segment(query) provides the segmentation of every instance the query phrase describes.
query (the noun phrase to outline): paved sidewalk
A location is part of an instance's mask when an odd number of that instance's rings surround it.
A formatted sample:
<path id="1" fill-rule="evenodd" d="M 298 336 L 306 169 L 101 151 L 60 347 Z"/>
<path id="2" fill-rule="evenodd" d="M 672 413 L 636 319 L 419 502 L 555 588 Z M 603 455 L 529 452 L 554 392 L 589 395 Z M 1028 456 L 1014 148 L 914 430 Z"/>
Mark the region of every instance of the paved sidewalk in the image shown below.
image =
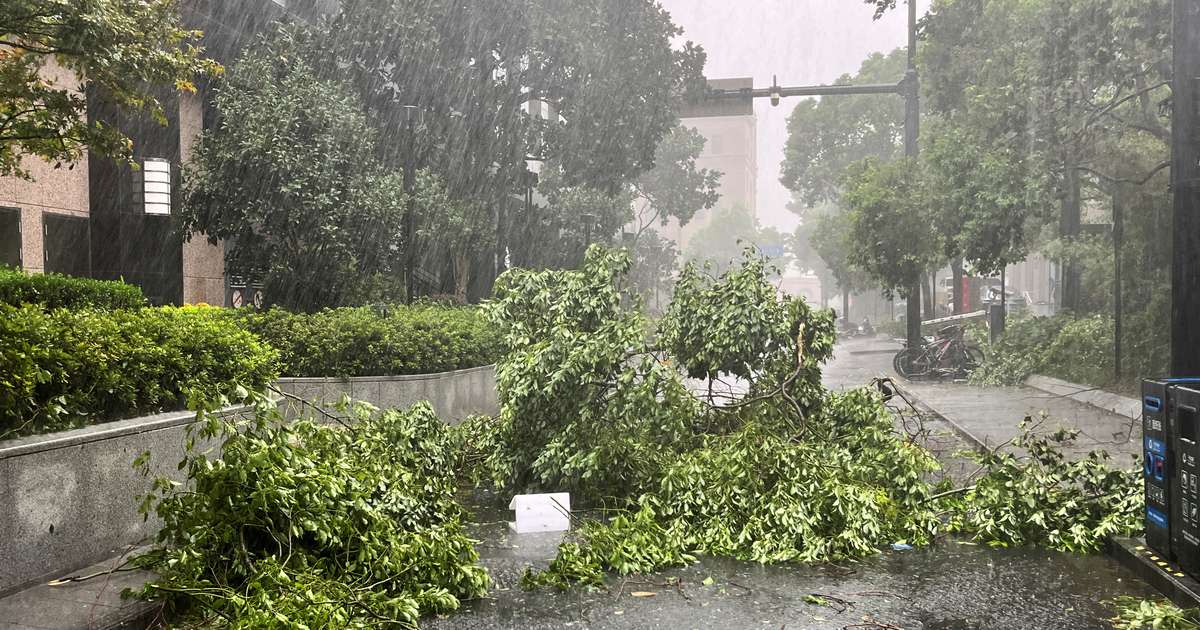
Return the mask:
<path id="1" fill-rule="evenodd" d="M 937 381 L 906 381 L 896 376 L 891 366 L 892 356 L 901 346 L 888 339 L 849 339 L 836 347 L 834 360 L 827 367 L 825 380 L 828 386 L 838 388 L 859 386 L 876 376 L 891 376 L 906 391 L 953 425 L 972 442 L 990 448 L 1010 440 L 1019 434 L 1018 424 L 1027 416 L 1041 421 L 1037 432 L 1053 432 L 1061 426 L 1080 430 L 1079 438 L 1066 451 L 1077 457 L 1098 448 L 1107 451 L 1117 465 L 1123 465 L 1140 452 L 1141 434 L 1139 421 L 1060 396 L 1050 394 L 1028 387 L 989 387 Z"/>
<path id="2" fill-rule="evenodd" d="M 0 598 L 0 630 L 106 630 L 124 628 L 146 628 L 157 617 L 159 606 L 136 598 L 124 599 L 120 595 L 125 588 L 138 589 L 152 576 L 149 572 L 138 570 L 113 570 L 122 566 L 123 558 L 116 558 L 67 574 L 71 576 L 88 578 L 59 585 L 43 584 Z"/>

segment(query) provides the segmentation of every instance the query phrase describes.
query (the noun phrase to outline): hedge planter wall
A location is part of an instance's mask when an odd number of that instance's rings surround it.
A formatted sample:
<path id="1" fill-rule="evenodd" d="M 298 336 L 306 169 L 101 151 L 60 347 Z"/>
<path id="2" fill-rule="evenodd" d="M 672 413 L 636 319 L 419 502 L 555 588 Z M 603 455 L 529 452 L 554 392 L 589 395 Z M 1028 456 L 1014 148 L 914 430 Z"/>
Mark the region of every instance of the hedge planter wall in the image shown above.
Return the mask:
<path id="1" fill-rule="evenodd" d="M 419 304 L 411 306 L 362 307 L 329 309 L 312 314 L 294 313 L 278 309 L 261 312 L 245 309 L 226 312 L 242 326 L 279 351 L 281 375 L 301 377 L 350 377 L 431 374 L 492 364 L 498 357 L 499 348 L 495 334 L 477 308 Z"/>
<path id="2" fill-rule="evenodd" d="M 103 281 L 62 275 L 53 273 L 41 274 L 30 274 L 9 268 L 0 267 L 0 303 L 15 306 L 27 304 L 37 304 L 48 310 L 59 308 L 135 309 L 146 306 L 146 300 L 139 287 L 116 281 Z"/>
<path id="3" fill-rule="evenodd" d="M 281 390 L 297 397 L 329 407 L 334 405 L 344 396 L 367 402 L 382 409 L 395 408 L 407 408 L 419 401 L 428 401 L 438 416 L 447 423 L 456 424 L 469 415 L 495 415 L 499 413 L 494 366 L 489 365 L 480 367 L 434 374 L 352 378 L 320 377 L 281 378 L 276 386 Z M 282 403 L 287 416 L 293 417 L 302 412 L 298 403 Z"/>
<path id="4" fill-rule="evenodd" d="M 234 399 L 239 387 L 261 390 L 275 379 L 275 352 L 223 315 L 221 308 L 169 307 L 111 311 L 89 309 L 44 311 L 39 305 L 0 306 L 0 439 L 60 430 L 129 417 Z"/>

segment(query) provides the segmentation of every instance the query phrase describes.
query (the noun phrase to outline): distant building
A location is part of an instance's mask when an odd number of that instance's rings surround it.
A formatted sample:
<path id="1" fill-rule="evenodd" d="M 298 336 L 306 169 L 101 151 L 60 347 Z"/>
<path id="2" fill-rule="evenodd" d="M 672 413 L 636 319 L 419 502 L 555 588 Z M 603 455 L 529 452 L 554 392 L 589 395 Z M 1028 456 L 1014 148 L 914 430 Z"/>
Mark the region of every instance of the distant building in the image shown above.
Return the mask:
<path id="1" fill-rule="evenodd" d="M 88 92 L 88 118 L 113 124 L 133 140 L 134 159 L 144 167 L 139 171 L 111 159 L 86 155 L 68 168 L 57 169 L 38 158 L 27 157 L 22 164 L 32 175 L 32 181 L 0 176 L 0 263 L 35 272 L 55 272 L 102 279 L 119 279 L 139 285 L 154 304 L 197 303 L 228 304 L 231 294 L 224 266 L 224 248 L 198 236 L 182 244 L 175 215 L 179 202 L 178 186 L 180 166 L 188 160 L 199 132 L 214 122 L 210 85 L 201 85 L 198 95 L 181 95 L 166 89 L 159 95 L 169 123 L 164 127 L 142 115 L 126 114 L 108 104 L 100 93 Z M 225 64 L 231 63 L 243 45 L 287 12 L 304 17 L 337 6 L 328 0 L 188 0 L 182 3 L 184 25 L 204 31 L 206 54 Z M 63 85 L 79 84 L 76 77 L 52 62 L 43 69 L 44 75 Z"/>
<path id="2" fill-rule="evenodd" d="M 721 172 L 719 208 L 742 207 L 752 216 L 756 216 L 757 148 L 756 119 L 751 98 L 747 94 L 746 98 L 728 98 L 704 101 L 693 105 L 681 112 L 681 124 L 697 130 L 706 140 L 705 148 L 697 161 L 697 167 Z M 709 223 L 714 210 L 699 212 L 686 226 L 680 227 L 675 221 L 660 230 L 661 236 L 675 241 L 682 252 L 690 237 Z M 708 83 L 710 88 L 725 90 L 752 89 L 753 78 L 711 79 Z"/>

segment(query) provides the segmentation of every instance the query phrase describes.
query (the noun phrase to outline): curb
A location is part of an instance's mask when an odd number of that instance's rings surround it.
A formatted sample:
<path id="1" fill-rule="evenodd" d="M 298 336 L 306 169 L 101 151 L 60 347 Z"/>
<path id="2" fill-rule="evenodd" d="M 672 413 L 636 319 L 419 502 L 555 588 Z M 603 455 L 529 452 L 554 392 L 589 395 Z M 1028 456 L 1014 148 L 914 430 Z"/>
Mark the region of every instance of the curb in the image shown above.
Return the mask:
<path id="1" fill-rule="evenodd" d="M 1093 387 L 1086 386 L 1042 375 L 1032 375 L 1023 382 L 1025 386 L 1050 394 L 1063 397 L 1118 415 L 1134 420 L 1140 419 L 1142 407 L 1140 400 L 1124 396 Z"/>
<path id="2" fill-rule="evenodd" d="M 961 436 L 973 445 L 975 449 L 984 452 L 990 452 L 991 448 L 985 440 L 979 438 L 968 429 L 923 399 L 913 390 L 907 387 L 907 380 L 904 380 L 904 384 L 893 378 L 892 383 L 909 399 L 949 425 Z"/>

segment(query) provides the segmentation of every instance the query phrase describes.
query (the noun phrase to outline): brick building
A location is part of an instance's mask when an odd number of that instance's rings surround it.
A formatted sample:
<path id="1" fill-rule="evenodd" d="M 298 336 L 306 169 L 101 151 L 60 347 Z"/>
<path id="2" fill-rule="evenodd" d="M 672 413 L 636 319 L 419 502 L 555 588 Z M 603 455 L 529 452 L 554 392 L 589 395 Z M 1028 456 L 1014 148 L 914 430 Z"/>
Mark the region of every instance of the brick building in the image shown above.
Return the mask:
<path id="1" fill-rule="evenodd" d="M 104 279 L 121 279 L 140 286 L 154 304 L 198 303 L 227 304 L 229 292 L 224 266 L 224 248 L 198 236 L 183 243 L 176 216 L 180 166 L 188 161 L 200 131 L 214 122 L 209 85 L 202 85 L 198 94 L 191 95 L 165 90 L 159 95 L 169 122 L 165 127 L 141 115 L 118 111 L 92 90 L 87 91 L 89 118 L 115 125 L 133 141 L 134 158 L 144 168 L 137 170 L 122 162 L 88 154 L 73 164 L 61 168 L 29 156 L 22 162 L 32 179 L 0 177 L 0 264 L 19 267 L 31 272 L 54 272 Z M 290 13 L 303 19 L 335 7 L 333 0 L 192 0 L 183 2 L 185 26 L 203 31 L 207 56 L 229 64 L 245 44 L 273 22 Z M 59 85 L 79 85 L 77 77 L 50 61 L 42 72 Z"/>

